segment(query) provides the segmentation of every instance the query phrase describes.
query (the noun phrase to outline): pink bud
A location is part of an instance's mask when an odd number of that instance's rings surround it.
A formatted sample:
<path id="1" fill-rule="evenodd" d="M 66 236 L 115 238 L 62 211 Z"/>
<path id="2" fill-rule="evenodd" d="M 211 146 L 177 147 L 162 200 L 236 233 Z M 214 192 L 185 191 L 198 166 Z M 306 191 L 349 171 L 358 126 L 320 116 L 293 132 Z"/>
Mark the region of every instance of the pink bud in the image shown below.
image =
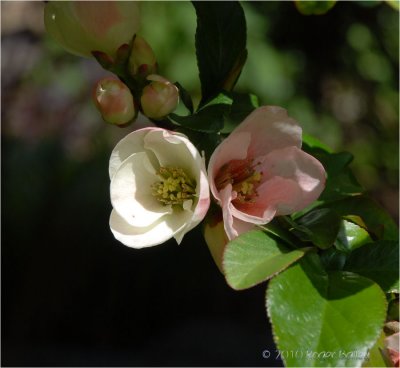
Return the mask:
<path id="1" fill-rule="evenodd" d="M 142 93 L 141 100 L 142 110 L 147 117 L 155 119 L 161 119 L 176 109 L 179 102 L 179 92 L 177 87 L 169 81 L 158 75 L 151 75 L 146 78 L 152 82 L 144 88 Z"/>
<path id="2" fill-rule="evenodd" d="M 108 123 L 118 125 L 122 125 L 126 124 L 135 118 L 136 114 L 133 97 L 128 87 L 119 80 L 112 77 L 101 79 L 97 84 L 93 92 L 93 99 L 104 120 Z"/>
<path id="3" fill-rule="evenodd" d="M 117 51 L 121 45 L 130 43 L 134 34 L 138 32 L 140 22 L 139 5 L 137 1 L 50 1 L 45 5 L 44 12 L 44 20 L 47 32 L 62 46 L 70 52 L 81 56 L 92 57 L 92 51 L 98 51 L 102 52 L 114 59 Z"/>
<path id="4" fill-rule="evenodd" d="M 131 75 L 135 75 L 140 74 L 146 76 L 150 74 L 154 74 L 157 70 L 157 64 L 156 57 L 152 49 L 148 43 L 142 37 L 137 35 L 134 40 L 131 53 L 129 60 L 129 70 Z"/>

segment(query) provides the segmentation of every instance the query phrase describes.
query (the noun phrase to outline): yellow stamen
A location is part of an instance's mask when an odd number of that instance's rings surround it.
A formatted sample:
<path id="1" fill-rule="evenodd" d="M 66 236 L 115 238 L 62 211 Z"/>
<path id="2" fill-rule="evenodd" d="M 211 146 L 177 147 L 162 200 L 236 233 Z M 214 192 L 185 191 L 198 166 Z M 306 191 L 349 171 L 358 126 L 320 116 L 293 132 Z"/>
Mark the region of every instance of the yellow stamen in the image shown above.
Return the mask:
<path id="1" fill-rule="evenodd" d="M 190 179 L 187 175 L 181 168 L 171 167 L 161 167 L 157 173 L 161 180 L 152 185 L 152 193 L 154 197 L 165 205 L 183 205 L 184 200 L 192 199 L 195 195 L 196 191 L 196 182 Z"/>

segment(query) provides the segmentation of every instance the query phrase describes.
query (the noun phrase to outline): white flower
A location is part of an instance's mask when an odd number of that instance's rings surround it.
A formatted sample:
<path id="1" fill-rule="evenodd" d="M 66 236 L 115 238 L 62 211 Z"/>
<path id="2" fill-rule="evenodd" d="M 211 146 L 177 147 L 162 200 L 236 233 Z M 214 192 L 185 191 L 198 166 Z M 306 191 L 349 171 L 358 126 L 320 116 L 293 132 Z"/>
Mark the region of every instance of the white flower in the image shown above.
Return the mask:
<path id="1" fill-rule="evenodd" d="M 159 128 L 146 128 L 130 133 L 117 144 L 111 155 L 109 169 L 111 183 L 110 188 L 111 200 L 113 208 L 110 219 L 110 227 L 116 239 L 129 247 L 138 248 L 148 247 L 160 244 L 173 237 L 179 244 L 186 233 L 200 223 L 207 212 L 210 202 L 208 181 L 203 158 L 191 142 L 183 135 Z"/>

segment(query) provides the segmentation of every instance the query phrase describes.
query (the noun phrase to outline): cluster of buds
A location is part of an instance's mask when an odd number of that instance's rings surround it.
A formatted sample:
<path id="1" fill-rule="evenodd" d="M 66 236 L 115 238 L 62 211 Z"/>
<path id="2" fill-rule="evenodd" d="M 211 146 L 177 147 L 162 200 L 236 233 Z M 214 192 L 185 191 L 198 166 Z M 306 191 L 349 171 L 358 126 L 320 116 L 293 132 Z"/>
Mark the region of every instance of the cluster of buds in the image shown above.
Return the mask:
<path id="1" fill-rule="evenodd" d="M 48 33 L 62 46 L 71 53 L 86 57 L 96 57 L 103 67 L 115 73 L 121 79 L 105 78 L 99 81 L 95 87 L 93 97 L 96 106 L 106 122 L 120 126 L 128 124 L 134 121 L 139 111 L 151 119 L 160 120 L 176 109 L 179 101 L 179 92 L 176 86 L 164 78 L 156 74 L 158 69 L 156 57 L 151 47 L 144 38 L 138 35 L 140 19 L 138 2 L 113 1 L 71 2 L 63 2 L 51 1 L 45 5 L 45 23 Z"/>

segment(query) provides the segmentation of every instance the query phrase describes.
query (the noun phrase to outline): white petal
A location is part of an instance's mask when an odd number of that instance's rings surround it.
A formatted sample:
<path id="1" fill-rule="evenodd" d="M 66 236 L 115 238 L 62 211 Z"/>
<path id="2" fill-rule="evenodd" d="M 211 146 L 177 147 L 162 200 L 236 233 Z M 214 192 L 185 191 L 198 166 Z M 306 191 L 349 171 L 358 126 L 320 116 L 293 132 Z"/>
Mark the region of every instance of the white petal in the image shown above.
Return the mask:
<path id="1" fill-rule="evenodd" d="M 171 206 L 165 206 L 152 195 L 152 185 L 160 180 L 155 171 L 146 153 L 140 152 L 130 156 L 119 166 L 112 179 L 110 188 L 111 200 L 113 207 L 118 213 L 122 217 L 132 226 L 143 227 L 148 226 L 155 222 L 163 216 L 172 212 Z"/>
<path id="2" fill-rule="evenodd" d="M 191 142 L 187 138 L 182 135 L 172 134 L 166 130 L 160 130 L 151 130 L 144 138 L 144 147 L 148 150 L 153 152 L 159 161 L 160 166 L 167 167 L 167 166 L 178 167 L 184 170 L 189 177 L 197 180 L 199 175 L 200 169 L 202 162 L 202 158 L 200 154 Z"/>
<path id="3" fill-rule="evenodd" d="M 129 225 L 115 210 L 113 210 L 110 217 L 110 227 L 115 238 L 125 245 L 136 249 L 149 247 L 161 244 L 170 239 L 183 227 L 185 226 L 185 213 L 182 211 L 164 217 L 157 222 L 147 227 L 137 227 Z"/>
<path id="4" fill-rule="evenodd" d="M 109 174 L 111 179 L 122 162 L 134 153 L 143 152 L 145 151 L 143 143 L 144 137 L 152 130 L 159 130 L 159 128 L 152 128 L 151 127 L 137 130 L 132 132 L 123 138 L 114 148 L 111 154 L 109 165 Z M 151 156 L 150 159 L 153 161 Z"/>

